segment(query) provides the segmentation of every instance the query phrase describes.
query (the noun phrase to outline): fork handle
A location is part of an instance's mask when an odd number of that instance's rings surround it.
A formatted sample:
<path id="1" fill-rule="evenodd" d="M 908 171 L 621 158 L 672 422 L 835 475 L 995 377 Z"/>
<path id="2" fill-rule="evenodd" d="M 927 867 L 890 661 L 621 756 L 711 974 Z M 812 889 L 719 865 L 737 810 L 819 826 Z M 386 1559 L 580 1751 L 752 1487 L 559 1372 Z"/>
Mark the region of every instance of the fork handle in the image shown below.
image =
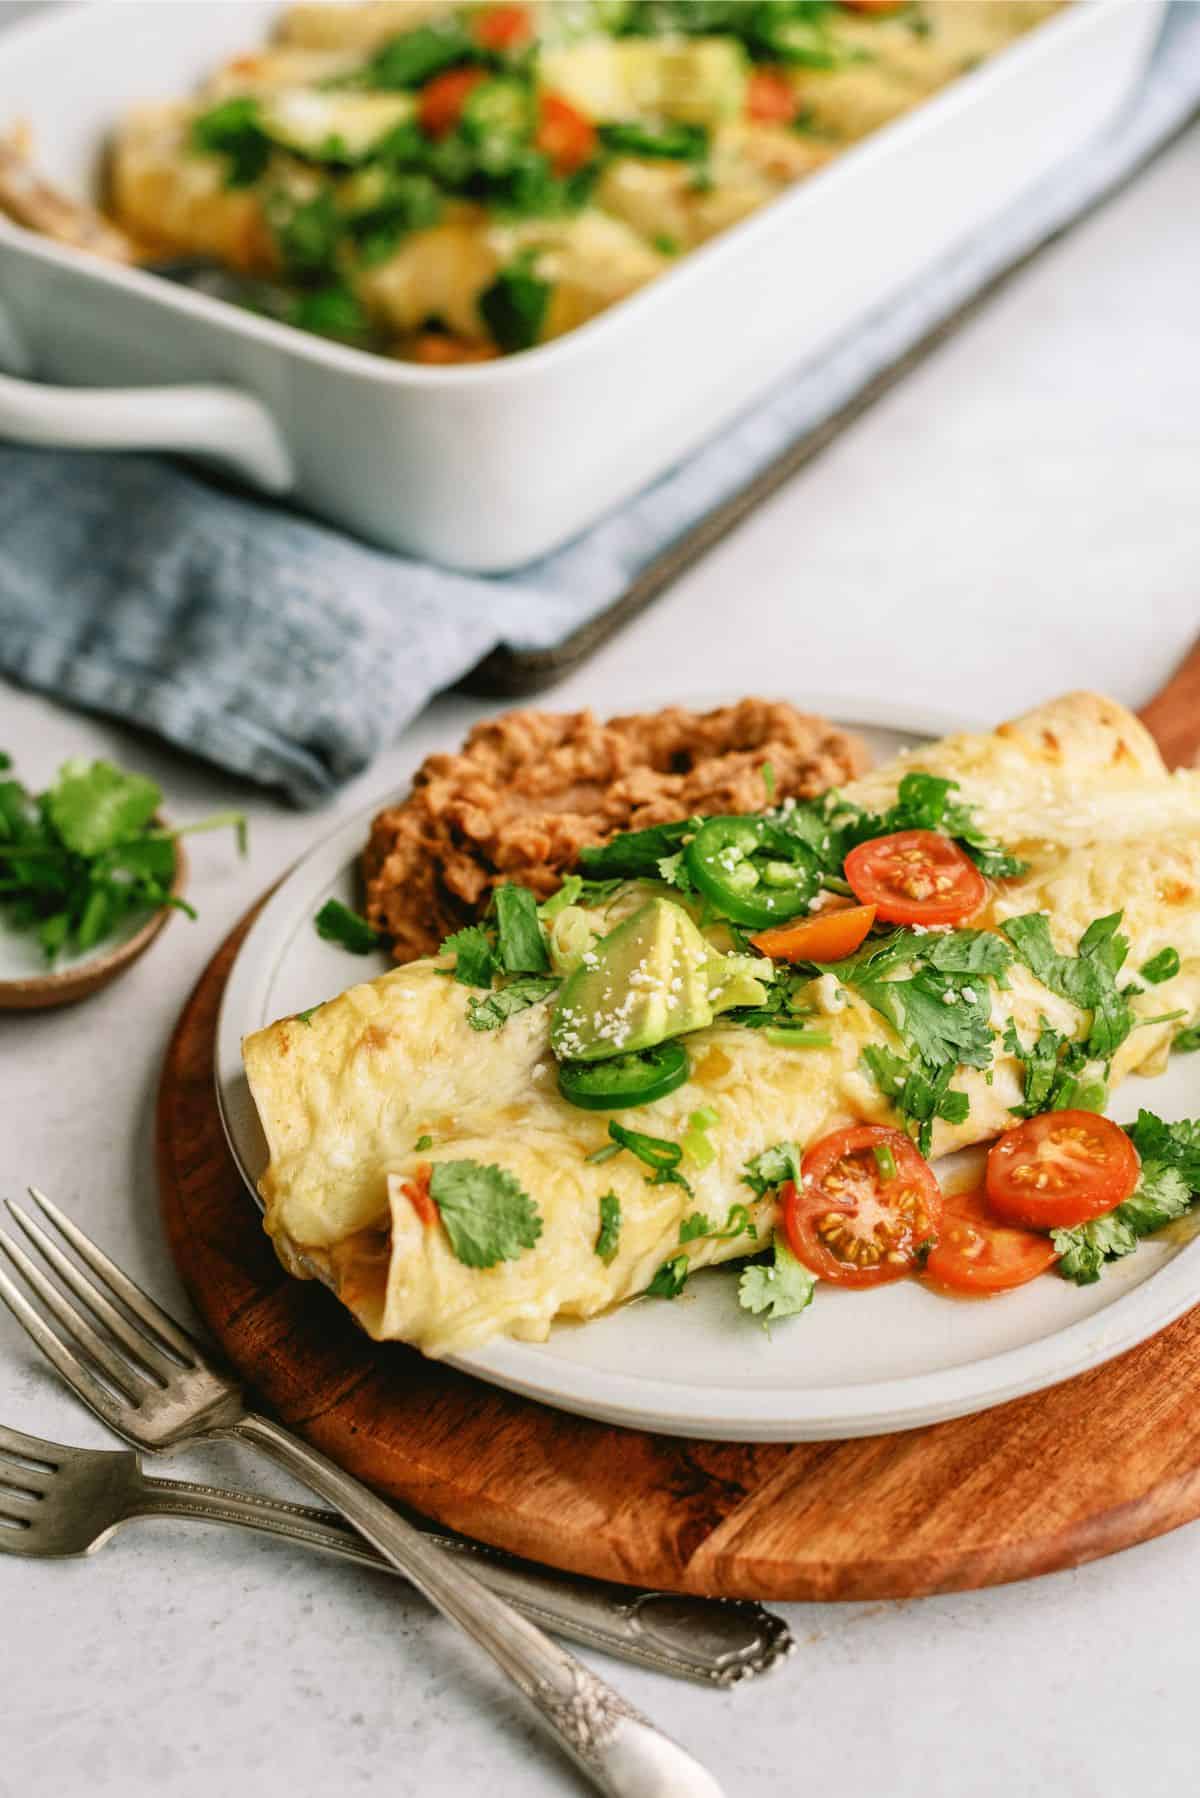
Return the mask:
<path id="1" fill-rule="evenodd" d="M 441 1534 L 417 1523 L 423 1539 L 469 1563 L 477 1580 L 547 1630 L 659 1672 L 724 1687 L 770 1669 L 789 1651 L 793 1641 L 784 1621 L 751 1601 L 711 1599 L 629 1588 L 546 1569 L 469 1540 Z M 143 1475 L 129 1515 L 191 1519 L 237 1526 L 283 1538 L 393 1576 L 399 1570 L 332 1511 L 248 1493 Z"/>
<path id="2" fill-rule="evenodd" d="M 611 1798 L 723 1798 L 713 1777 L 586 1666 L 521 1615 L 352 1476 L 268 1418 L 248 1412 L 235 1422 L 211 1433 L 243 1440 L 261 1449 L 336 1508 L 441 1611 L 473 1637 L 524 1695 L 546 1730 L 599 1791 Z"/>

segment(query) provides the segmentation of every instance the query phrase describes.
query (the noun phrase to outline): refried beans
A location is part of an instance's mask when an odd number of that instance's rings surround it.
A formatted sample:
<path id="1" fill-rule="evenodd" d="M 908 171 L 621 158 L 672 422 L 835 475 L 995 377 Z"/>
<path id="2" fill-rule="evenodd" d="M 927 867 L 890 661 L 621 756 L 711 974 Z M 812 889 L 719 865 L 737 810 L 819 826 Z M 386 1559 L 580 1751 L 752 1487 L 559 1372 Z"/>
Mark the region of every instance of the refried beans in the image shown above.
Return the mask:
<path id="1" fill-rule="evenodd" d="M 849 733 L 782 702 L 749 698 L 704 714 L 677 707 L 600 722 L 589 710 L 566 714 L 521 709 L 475 726 L 460 752 L 429 755 L 417 773 L 409 797 L 377 814 L 363 858 L 368 917 L 389 939 L 397 962 L 435 953 L 444 937 L 482 914 L 495 885 L 512 880 L 545 897 L 554 892 L 584 846 L 603 843 L 619 832 L 692 816 L 758 811 L 771 802 L 763 764 L 770 764 L 775 799 L 811 797 L 860 775 L 870 761 L 864 745 Z"/>

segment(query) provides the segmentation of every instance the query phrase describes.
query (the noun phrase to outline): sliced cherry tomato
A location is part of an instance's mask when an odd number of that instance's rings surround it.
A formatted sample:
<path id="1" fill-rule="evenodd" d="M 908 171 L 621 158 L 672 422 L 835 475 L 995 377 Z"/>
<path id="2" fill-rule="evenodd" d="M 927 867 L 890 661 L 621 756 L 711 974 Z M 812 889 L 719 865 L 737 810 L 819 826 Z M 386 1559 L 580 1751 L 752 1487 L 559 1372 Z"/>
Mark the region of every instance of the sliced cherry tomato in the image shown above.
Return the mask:
<path id="1" fill-rule="evenodd" d="M 896 12 L 904 9 L 910 0 L 840 0 L 845 9 L 858 12 L 884 14 Z"/>
<path id="2" fill-rule="evenodd" d="M 761 65 L 752 71 L 748 81 L 746 95 L 746 114 L 759 123 L 791 123 L 798 110 L 798 95 L 783 70 Z"/>
<path id="3" fill-rule="evenodd" d="M 430 1192 L 430 1184 L 432 1169 L 429 1163 L 421 1163 L 415 1171 L 414 1178 L 404 1183 L 401 1189 L 410 1202 L 420 1222 L 427 1228 L 438 1222 L 439 1213 Z"/>
<path id="4" fill-rule="evenodd" d="M 548 92 L 541 98 L 535 138 L 536 147 L 548 157 L 556 174 L 568 175 L 585 166 L 595 155 L 598 142 L 597 131 L 590 119 L 562 97 Z"/>
<path id="5" fill-rule="evenodd" d="M 834 1132 L 807 1149 L 802 1162 L 800 1187 L 789 1181 L 781 1190 L 782 1222 L 792 1253 L 819 1278 L 858 1289 L 890 1282 L 915 1271 L 918 1247 L 938 1234 L 942 1210 L 941 1192 L 932 1170 L 906 1134 L 880 1125 L 855 1125 Z"/>
<path id="6" fill-rule="evenodd" d="M 1000 1137 L 988 1154 L 985 1185 L 992 1210 L 1002 1221 L 1042 1230 L 1076 1225 L 1111 1211 L 1129 1197 L 1138 1183 L 1141 1166 L 1127 1134 L 1109 1119 L 1080 1109 L 1044 1113 L 1026 1120 Z"/>
<path id="7" fill-rule="evenodd" d="M 533 24 L 528 7 L 517 4 L 492 5 L 476 16 L 473 22 L 473 33 L 476 40 L 483 48 L 498 52 L 520 48 L 531 41 L 533 36 Z"/>
<path id="8" fill-rule="evenodd" d="M 903 924 L 957 924 L 979 909 L 987 897 L 987 884 L 975 865 L 951 839 L 931 830 L 917 829 L 871 839 L 855 847 L 845 858 L 845 876 L 859 902 L 876 905 L 880 921 Z"/>
<path id="9" fill-rule="evenodd" d="M 559 1065 L 558 1078 L 560 1092 L 572 1105 L 591 1110 L 618 1110 L 647 1104 L 684 1084 L 691 1074 L 688 1053 L 679 1041 L 670 1040 L 643 1051 L 633 1052 L 594 1062 L 566 1061 Z"/>
<path id="10" fill-rule="evenodd" d="M 418 103 L 418 117 L 420 125 L 427 135 L 438 139 L 449 134 L 459 123 L 467 98 L 476 87 L 490 78 L 486 70 L 476 67 L 459 67 L 446 70 L 432 78 L 420 91 Z"/>
<path id="11" fill-rule="evenodd" d="M 865 939 L 875 918 L 875 907 L 846 905 L 824 911 L 817 915 L 761 932 L 750 939 L 756 949 L 775 960 L 791 961 L 834 962 L 853 954 Z"/>
<path id="12" fill-rule="evenodd" d="M 925 1264 L 925 1275 L 931 1283 L 957 1292 L 984 1295 L 1010 1290 L 1029 1282 L 1052 1266 L 1058 1257 L 1048 1236 L 1000 1223 L 991 1208 L 983 1188 L 945 1198 L 943 1218 L 938 1239 Z"/>

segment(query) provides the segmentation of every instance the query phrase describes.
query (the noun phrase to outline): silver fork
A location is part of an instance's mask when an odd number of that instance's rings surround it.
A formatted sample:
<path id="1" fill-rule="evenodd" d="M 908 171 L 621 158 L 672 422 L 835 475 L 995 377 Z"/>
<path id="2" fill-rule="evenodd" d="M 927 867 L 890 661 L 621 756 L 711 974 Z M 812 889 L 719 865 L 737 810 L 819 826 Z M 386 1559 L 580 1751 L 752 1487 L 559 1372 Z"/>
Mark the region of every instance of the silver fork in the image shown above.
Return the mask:
<path id="1" fill-rule="evenodd" d="M 392 1575 L 398 1571 L 334 1512 L 248 1492 L 151 1477 L 144 1472 L 137 1452 L 68 1447 L 0 1426 L 0 1553 L 49 1558 L 80 1556 L 104 1545 L 125 1522 L 150 1518 L 186 1519 L 230 1525 L 279 1537 Z M 439 1534 L 418 1523 L 421 1534 L 445 1551 L 469 1560 L 476 1579 L 548 1630 L 654 1670 L 724 1687 L 768 1670 L 792 1649 L 792 1638 L 784 1620 L 749 1601 L 699 1599 L 563 1575 L 460 1537 Z"/>
<path id="2" fill-rule="evenodd" d="M 208 1359 L 197 1342 L 42 1194 L 33 1188 L 30 1197 L 95 1277 L 91 1280 L 34 1219 L 9 1202 L 12 1216 L 78 1305 L 70 1301 L 13 1239 L 0 1234 L 0 1245 L 38 1304 L 0 1272 L 0 1298 L 70 1386 L 113 1429 L 135 1446 L 160 1452 L 204 1439 L 237 1439 L 263 1450 L 335 1507 L 439 1609 L 484 1648 L 530 1704 L 545 1729 L 598 1790 L 613 1798 L 722 1798 L 713 1776 L 581 1662 L 539 1630 L 353 1477 L 270 1419 L 247 1409 L 240 1387 Z"/>

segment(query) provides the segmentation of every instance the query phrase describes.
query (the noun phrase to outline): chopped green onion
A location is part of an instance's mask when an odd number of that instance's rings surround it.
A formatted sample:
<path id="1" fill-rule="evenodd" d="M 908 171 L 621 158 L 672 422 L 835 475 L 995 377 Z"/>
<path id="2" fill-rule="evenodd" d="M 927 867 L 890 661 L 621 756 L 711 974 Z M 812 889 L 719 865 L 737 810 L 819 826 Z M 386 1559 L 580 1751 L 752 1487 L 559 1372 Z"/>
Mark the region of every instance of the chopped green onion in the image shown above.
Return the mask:
<path id="1" fill-rule="evenodd" d="M 824 1048 L 832 1046 L 833 1038 L 830 1030 L 805 1027 L 792 1028 L 785 1026 L 767 1026 L 763 1033 L 767 1041 L 777 1046 L 787 1047 Z"/>
<path id="2" fill-rule="evenodd" d="M 886 1144 L 874 1146 L 874 1156 L 881 1179 L 890 1182 L 896 1178 L 897 1171 L 895 1159 L 891 1148 Z"/>

